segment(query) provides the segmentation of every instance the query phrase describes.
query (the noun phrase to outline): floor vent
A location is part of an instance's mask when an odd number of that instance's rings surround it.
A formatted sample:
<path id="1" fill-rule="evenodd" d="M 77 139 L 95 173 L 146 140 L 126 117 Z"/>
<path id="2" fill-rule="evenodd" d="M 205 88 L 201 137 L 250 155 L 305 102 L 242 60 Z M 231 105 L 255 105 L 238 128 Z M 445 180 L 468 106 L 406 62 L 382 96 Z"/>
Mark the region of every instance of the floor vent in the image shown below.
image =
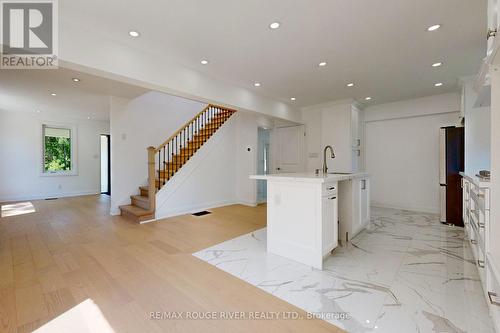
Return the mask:
<path id="1" fill-rule="evenodd" d="M 196 217 L 207 215 L 212 213 L 207 211 L 206 211 L 202 211 L 200 212 L 194 213 L 191 215 L 196 216 L 198 216 Z"/>
<path id="2" fill-rule="evenodd" d="M 49 200 L 56 200 L 59 198 L 48 198 L 44 199 L 48 201 Z"/>

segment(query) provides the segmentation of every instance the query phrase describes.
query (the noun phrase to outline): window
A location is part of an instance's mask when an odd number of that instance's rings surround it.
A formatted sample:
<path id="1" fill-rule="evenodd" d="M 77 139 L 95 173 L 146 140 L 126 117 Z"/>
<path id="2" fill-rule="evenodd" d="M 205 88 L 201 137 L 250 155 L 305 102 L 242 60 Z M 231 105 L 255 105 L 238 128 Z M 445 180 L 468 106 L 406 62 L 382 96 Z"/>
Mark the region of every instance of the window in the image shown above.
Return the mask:
<path id="1" fill-rule="evenodd" d="M 43 174 L 74 174 L 74 153 L 73 146 L 74 144 L 73 131 L 71 127 L 59 126 L 43 125 L 42 128 L 43 152 Z"/>

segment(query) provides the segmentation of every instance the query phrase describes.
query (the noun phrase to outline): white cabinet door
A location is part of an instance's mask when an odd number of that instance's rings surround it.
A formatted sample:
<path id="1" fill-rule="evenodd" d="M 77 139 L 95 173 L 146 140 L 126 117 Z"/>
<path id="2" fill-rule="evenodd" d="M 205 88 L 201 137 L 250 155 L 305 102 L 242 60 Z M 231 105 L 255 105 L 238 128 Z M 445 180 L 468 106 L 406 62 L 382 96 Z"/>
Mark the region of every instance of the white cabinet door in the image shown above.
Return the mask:
<path id="1" fill-rule="evenodd" d="M 488 23 L 487 21 L 488 27 L 486 28 L 493 30 L 498 28 L 499 17 L 500 13 L 497 8 L 497 5 L 498 1 L 496 0 L 488 0 Z M 489 52 L 492 48 L 494 39 L 499 37 L 498 35 L 497 37 L 491 38 L 488 39 L 488 50 Z"/>
<path id="2" fill-rule="evenodd" d="M 338 244 L 338 202 L 337 195 L 323 197 L 322 202 L 322 235 L 323 247 L 322 245 L 323 255 L 335 248 Z"/>
<path id="3" fill-rule="evenodd" d="M 361 130 L 360 111 L 352 106 L 351 111 L 351 134 L 352 156 L 352 165 L 351 172 L 357 172 L 360 170 L 361 158 Z"/>
<path id="4" fill-rule="evenodd" d="M 359 112 L 356 108 L 352 107 L 351 112 L 351 144 L 353 148 L 358 148 L 358 150 L 361 145 L 360 132 L 360 121 Z"/>
<path id="5" fill-rule="evenodd" d="M 351 183 L 352 189 L 352 221 L 350 233 L 349 238 L 350 239 L 355 236 L 355 235 L 360 229 L 362 224 L 361 217 L 361 203 L 362 205 L 361 198 L 361 179 L 353 179 Z"/>
<path id="6" fill-rule="evenodd" d="M 361 179 L 360 184 L 360 215 L 361 213 L 360 220 L 362 226 L 366 226 L 370 221 L 370 215 L 369 194 L 369 180 L 367 179 Z"/>

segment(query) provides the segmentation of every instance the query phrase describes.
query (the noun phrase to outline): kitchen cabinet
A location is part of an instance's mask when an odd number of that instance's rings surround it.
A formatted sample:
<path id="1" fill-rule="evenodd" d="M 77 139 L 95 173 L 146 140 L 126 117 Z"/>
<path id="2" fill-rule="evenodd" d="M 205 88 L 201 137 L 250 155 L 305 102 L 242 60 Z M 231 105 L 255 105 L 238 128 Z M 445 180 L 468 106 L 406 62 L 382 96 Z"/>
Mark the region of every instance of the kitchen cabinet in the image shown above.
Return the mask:
<path id="1" fill-rule="evenodd" d="M 336 157 L 329 164 L 330 171 L 355 173 L 363 170 L 363 113 L 353 101 L 346 102 L 328 104 L 316 107 L 321 113 L 321 151 L 325 146 L 329 145 L 333 147 Z"/>
<path id="2" fill-rule="evenodd" d="M 345 182 L 339 183 L 339 197 L 344 198 L 351 198 L 351 200 L 341 200 L 339 207 L 339 238 L 341 245 L 345 245 L 347 243 L 368 225 L 370 221 L 370 213 L 369 180 L 368 176 L 355 178 Z"/>
<path id="3" fill-rule="evenodd" d="M 368 199 L 368 183 L 360 180 L 368 180 L 368 175 L 364 173 L 335 175 L 331 174 L 299 173 L 284 173 L 282 174 L 256 175 L 250 176 L 251 179 L 267 181 L 267 251 L 313 267 L 319 269 L 323 269 L 323 261 L 339 245 L 339 205 L 349 205 L 361 211 L 350 214 L 355 221 L 357 233 L 364 226 L 365 220 L 369 220 Z M 348 187 L 357 189 L 343 198 L 339 192 L 339 185 L 341 189 L 344 184 L 358 184 Z M 354 200 L 358 202 L 346 204 Z"/>
<path id="4" fill-rule="evenodd" d="M 482 181 L 477 177 L 461 173 L 462 177 L 464 229 L 474 258 L 474 262 L 477 268 L 485 297 L 490 310 L 490 314 L 497 329 L 500 328 L 500 266 L 499 259 L 492 252 L 490 238 L 492 237 L 491 232 L 490 205 L 491 207 L 490 190 L 491 183 Z M 492 240 L 497 241 L 493 236 Z"/>

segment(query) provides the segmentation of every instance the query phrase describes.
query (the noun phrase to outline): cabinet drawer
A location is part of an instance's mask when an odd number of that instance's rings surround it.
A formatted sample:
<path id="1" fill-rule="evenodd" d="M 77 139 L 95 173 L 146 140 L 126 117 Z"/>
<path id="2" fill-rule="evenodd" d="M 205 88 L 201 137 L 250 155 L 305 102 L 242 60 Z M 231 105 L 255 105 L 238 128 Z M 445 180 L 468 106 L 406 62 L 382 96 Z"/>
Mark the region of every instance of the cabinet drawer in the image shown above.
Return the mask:
<path id="1" fill-rule="evenodd" d="M 337 195 L 338 189 L 338 185 L 335 181 L 335 183 L 327 183 L 323 185 L 322 194 L 322 196 L 333 196 Z"/>
<path id="2" fill-rule="evenodd" d="M 496 325 L 500 327 L 500 280 L 499 271 L 489 253 L 487 256 L 487 269 L 486 273 L 487 277 L 487 287 L 485 290 L 487 301 L 488 307 L 489 305 L 490 314 Z"/>

